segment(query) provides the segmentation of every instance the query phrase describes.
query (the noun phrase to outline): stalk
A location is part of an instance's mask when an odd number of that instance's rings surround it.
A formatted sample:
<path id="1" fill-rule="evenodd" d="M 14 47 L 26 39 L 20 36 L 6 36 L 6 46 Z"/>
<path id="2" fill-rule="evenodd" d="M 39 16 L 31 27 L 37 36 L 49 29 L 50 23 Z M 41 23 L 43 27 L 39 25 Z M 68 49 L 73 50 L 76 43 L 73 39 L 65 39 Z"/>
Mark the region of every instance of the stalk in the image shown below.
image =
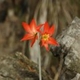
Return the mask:
<path id="1" fill-rule="evenodd" d="M 39 52 L 39 80 L 42 80 L 41 68 L 41 56 Z"/>

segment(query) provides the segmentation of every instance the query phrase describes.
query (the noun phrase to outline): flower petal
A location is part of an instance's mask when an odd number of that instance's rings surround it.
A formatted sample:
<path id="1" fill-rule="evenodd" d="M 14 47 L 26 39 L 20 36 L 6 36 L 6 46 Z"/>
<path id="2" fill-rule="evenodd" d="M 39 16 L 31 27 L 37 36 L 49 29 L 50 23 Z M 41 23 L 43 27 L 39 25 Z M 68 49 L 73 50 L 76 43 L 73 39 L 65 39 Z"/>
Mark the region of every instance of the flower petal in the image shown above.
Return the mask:
<path id="1" fill-rule="evenodd" d="M 38 38 L 38 36 L 36 36 L 32 39 L 31 46 L 32 47 L 35 42 Z"/>
<path id="2" fill-rule="evenodd" d="M 47 41 L 42 40 L 41 42 L 42 44 L 40 45 L 45 47 L 48 52 L 49 50 Z"/>
<path id="3" fill-rule="evenodd" d="M 48 33 L 49 29 L 49 24 L 46 22 L 44 25 L 44 31 L 42 32 L 47 33 Z"/>
<path id="4" fill-rule="evenodd" d="M 35 37 L 31 34 L 25 34 L 23 38 L 22 37 L 21 41 L 28 40 L 29 40 Z"/>
<path id="5" fill-rule="evenodd" d="M 32 32 L 29 25 L 27 23 L 23 22 L 22 23 L 23 27 L 27 32 L 32 33 Z"/>
<path id="6" fill-rule="evenodd" d="M 50 37 L 48 41 L 48 43 L 56 46 L 59 46 L 58 42 L 53 38 Z"/>
<path id="7" fill-rule="evenodd" d="M 49 51 L 48 44 L 44 44 L 44 48 L 45 47 L 47 51 Z"/>
<path id="8" fill-rule="evenodd" d="M 42 26 L 43 28 L 43 24 L 42 24 L 40 25 L 39 25 L 35 28 L 37 28 L 37 31 L 41 32 L 40 28 L 41 29 Z"/>
<path id="9" fill-rule="evenodd" d="M 54 25 L 49 29 L 49 33 L 51 37 L 54 33 L 55 29 Z"/>
<path id="10" fill-rule="evenodd" d="M 30 24 L 30 27 L 33 33 L 35 33 L 37 31 L 36 28 L 36 23 L 34 19 L 33 19 Z"/>
<path id="11" fill-rule="evenodd" d="M 37 27 L 37 31 L 41 33 L 42 35 L 42 31 L 41 30 L 43 26 L 43 24 L 42 24 L 38 26 Z"/>

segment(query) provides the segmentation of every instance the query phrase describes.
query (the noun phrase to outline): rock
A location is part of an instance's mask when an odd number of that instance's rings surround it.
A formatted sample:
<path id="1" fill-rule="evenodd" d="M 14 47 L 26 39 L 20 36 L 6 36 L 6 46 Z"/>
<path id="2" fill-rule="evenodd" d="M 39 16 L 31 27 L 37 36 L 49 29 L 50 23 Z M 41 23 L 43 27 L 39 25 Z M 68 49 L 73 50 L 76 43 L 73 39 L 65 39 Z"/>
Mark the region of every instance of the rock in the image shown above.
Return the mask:
<path id="1" fill-rule="evenodd" d="M 80 74 L 78 72 L 75 77 L 72 79 L 70 80 L 80 80 Z"/>
<path id="2" fill-rule="evenodd" d="M 80 19 L 76 18 L 72 21 L 72 23 L 70 27 L 69 27 L 66 33 L 66 36 L 65 34 L 62 41 L 64 45 L 65 43 L 66 47 L 70 48 L 68 47 L 71 47 L 71 50 L 70 51 L 65 58 L 65 64 L 67 68 L 78 73 L 80 73 L 80 48 L 79 50 L 80 46 Z"/>
<path id="3" fill-rule="evenodd" d="M 55 56 L 59 58 L 61 62 L 62 59 L 63 61 L 64 62 L 60 65 L 63 65 L 63 67 L 61 71 L 59 72 L 61 72 L 60 76 L 60 80 L 80 80 L 79 78 L 80 70 L 80 19 L 76 17 L 72 22 L 70 26 L 71 27 L 69 27 L 62 32 L 57 38 L 57 40 L 60 44 L 60 46 L 58 47 L 51 47 L 51 51 L 54 55 Z"/>
<path id="4" fill-rule="evenodd" d="M 28 59 L 26 56 L 19 52 L 12 54 L 9 56 L 7 56 L 5 55 L 0 58 L 0 80 L 39 80 L 38 67 L 38 65 L 37 65 Z M 43 80 L 52 80 L 44 70 L 42 70 L 42 76 Z"/>
<path id="5" fill-rule="evenodd" d="M 80 19 L 76 17 L 72 22 L 69 28 L 65 29 L 59 36 L 58 38 L 58 42 L 62 45 L 66 45 L 65 46 L 67 50 L 70 48 L 69 53 L 68 51 L 64 61 L 64 66 L 65 64 L 66 69 L 63 75 L 61 75 L 65 77 L 65 79 L 63 79 L 63 77 L 60 79 L 63 80 L 80 80 L 79 75 L 80 77 Z"/>

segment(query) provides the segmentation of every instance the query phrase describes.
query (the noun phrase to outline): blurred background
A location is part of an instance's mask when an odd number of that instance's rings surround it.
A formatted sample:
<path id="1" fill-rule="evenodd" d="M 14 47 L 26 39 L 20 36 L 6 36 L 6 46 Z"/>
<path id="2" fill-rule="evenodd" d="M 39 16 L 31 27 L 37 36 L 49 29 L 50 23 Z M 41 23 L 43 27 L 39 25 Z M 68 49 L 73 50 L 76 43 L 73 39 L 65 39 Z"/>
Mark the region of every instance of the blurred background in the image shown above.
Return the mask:
<path id="1" fill-rule="evenodd" d="M 52 36 L 56 38 L 61 32 L 69 26 L 71 22 L 76 16 L 80 17 L 80 0 L 0 0 L 0 55 L 6 55 L 13 54 L 18 51 L 21 52 L 33 61 L 37 63 L 38 65 L 38 56 L 40 52 L 42 56 L 42 67 L 50 73 L 51 73 L 50 70 L 51 70 L 53 75 L 55 74 L 58 66 L 58 59 L 55 58 L 51 53 L 46 51 L 44 48 L 39 46 L 37 41 L 31 49 L 30 44 L 30 43 L 31 42 L 27 41 L 22 42 L 20 41 L 23 36 L 24 36 L 25 32 L 25 30 L 23 28 L 21 23 L 24 21 L 28 23 L 30 23 L 33 18 L 35 18 L 37 25 L 46 22 L 47 20 L 50 26 L 53 24 L 54 24 L 56 28 L 55 30 L 55 34 Z"/>

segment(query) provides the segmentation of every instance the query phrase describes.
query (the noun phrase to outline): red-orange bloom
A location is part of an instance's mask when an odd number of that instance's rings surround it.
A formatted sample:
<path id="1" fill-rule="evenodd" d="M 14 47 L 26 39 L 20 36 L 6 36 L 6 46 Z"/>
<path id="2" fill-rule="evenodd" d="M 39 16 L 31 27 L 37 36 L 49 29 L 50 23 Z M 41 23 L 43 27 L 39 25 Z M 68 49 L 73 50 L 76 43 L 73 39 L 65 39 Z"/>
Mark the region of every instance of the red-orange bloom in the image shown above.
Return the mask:
<path id="1" fill-rule="evenodd" d="M 42 32 L 41 33 L 42 37 L 41 35 L 41 46 L 44 46 L 46 49 L 47 50 L 49 51 L 48 44 L 54 45 L 57 46 L 59 45 L 57 41 L 53 38 L 51 36 L 54 34 L 55 28 L 54 26 L 50 27 L 49 26 L 47 22 L 44 24 L 44 28 Z"/>
<path id="2" fill-rule="evenodd" d="M 35 20 L 33 19 L 30 24 L 31 25 L 26 24 L 28 23 L 22 22 L 22 25 L 26 32 L 27 32 L 21 40 L 21 41 L 28 40 L 32 40 L 31 44 L 31 48 L 36 40 L 37 38 L 38 40 L 38 32 L 40 29 L 40 28 L 42 25 L 37 26 Z"/>

